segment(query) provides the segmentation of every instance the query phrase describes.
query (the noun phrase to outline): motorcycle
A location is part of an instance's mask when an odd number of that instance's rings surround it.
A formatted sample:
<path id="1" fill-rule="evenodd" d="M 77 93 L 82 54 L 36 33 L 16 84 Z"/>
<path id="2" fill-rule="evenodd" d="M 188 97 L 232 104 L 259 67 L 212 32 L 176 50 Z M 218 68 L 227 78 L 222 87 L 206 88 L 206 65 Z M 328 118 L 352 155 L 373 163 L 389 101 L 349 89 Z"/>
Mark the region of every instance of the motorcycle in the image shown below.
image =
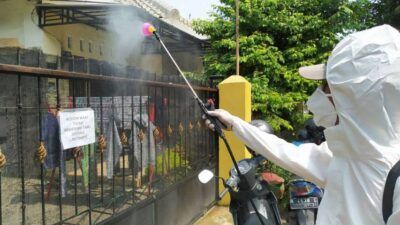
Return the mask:
<path id="1" fill-rule="evenodd" d="M 291 225 L 314 225 L 316 220 L 318 209 L 319 203 L 321 202 L 323 195 L 323 189 L 322 189 L 313 183 L 305 180 L 299 177 L 295 176 L 294 179 L 288 182 L 289 202 L 289 212 L 288 223 Z M 325 141 L 324 133 L 323 132 L 324 128 L 316 126 L 316 125 L 312 119 L 308 119 L 305 124 L 305 129 L 298 131 L 298 140 L 292 143 L 298 145 L 306 143 L 314 143 L 318 145 Z"/>
<path id="2" fill-rule="evenodd" d="M 289 181 L 288 185 L 289 193 L 289 214 L 288 223 L 291 225 L 313 225 L 315 224 L 318 207 L 323 195 L 323 190 L 316 185 L 310 182 L 300 178 Z"/>
<path id="3" fill-rule="evenodd" d="M 243 159 L 238 162 L 238 167 L 243 177 L 239 176 L 235 168 L 230 169 L 230 176 L 226 181 L 222 178 L 225 188 L 219 196 L 220 200 L 228 191 L 231 197 L 231 200 L 229 208 L 235 225 L 257 225 L 261 224 L 268 225 L 281 225 L 281 220 L 277 205 L 277 200 L 274 194 L 271 190 L 267 181 L 263 179 L 262 174 L 256 174 L 257 167 L 266 159 L 261 156 L 257 156 L 250 159 Z M 209 182 L 214 176 L 212 172 L 208 170 L 204 170 L 198 175 L 200 182 L 205 183 Z M 256 210 L 254 208 L 250 200 L 253 200 Z"/>

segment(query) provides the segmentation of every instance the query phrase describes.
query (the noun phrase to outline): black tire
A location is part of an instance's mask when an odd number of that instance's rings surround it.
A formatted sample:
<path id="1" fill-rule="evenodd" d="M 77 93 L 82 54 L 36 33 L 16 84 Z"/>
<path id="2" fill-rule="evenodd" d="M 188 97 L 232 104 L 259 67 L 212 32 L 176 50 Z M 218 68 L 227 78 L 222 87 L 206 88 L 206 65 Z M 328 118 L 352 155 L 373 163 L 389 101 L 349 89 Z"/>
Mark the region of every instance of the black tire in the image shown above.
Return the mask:
<path id="1" fill-rule="evenodd" d="M 296 212 L 296 210 L 290 210 L 288 213 L 287 221 L 288 225 L 298 225 L 297 217 Z"/>
<path id="2" fill-rule="evenodd" d="M 306 210 L 296 210 L 296 214 L 298 223 L 298 225 L 315 225 L 315 215 L 314 210 L 310 209 Z"/>

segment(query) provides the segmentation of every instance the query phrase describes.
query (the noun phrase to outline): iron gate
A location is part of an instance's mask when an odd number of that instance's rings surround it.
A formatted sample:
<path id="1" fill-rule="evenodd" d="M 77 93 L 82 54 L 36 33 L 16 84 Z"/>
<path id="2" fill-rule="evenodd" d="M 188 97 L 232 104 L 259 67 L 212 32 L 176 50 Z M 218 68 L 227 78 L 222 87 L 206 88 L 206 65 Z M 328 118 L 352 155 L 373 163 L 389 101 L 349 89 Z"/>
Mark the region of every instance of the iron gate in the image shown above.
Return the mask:
<path id="1" fill-rule="evenodd" d="M 201 120 L 201 113 L 185 85 L 181 84 L 178 76 L 158 76 L 145 80 L 39 68 L 5 64 L 0 64 L 0 157 L 0 224 L 88 224 L 109 223 L 121 221 L 138 221 L 139 217 L 147 214 L 133 212 L 143 212 L 151 206 L 148 224 L 184 224 L 189 222 L 215 200 L 215 184 L 201 187 L 197 185 L 194 177 L 201 168 L 216 168 L 217 156 L 217 143 L 215 135 L 207 130 Z M 57 135 L 59 128 L 57 116 L 62 109 L 91 108 L 95 111 L 96 133 L 96 143 L 62 151 Z M 203 99 L 217 98 L 217 90 L 198 83 L 195 89 Z M 176 215 L 172 220 L 171 210 L 166 210 L 172 200 L 182 209 L 186 208 L 189 213 Z M 176 216 L 188 217 L 177 221 Z M 142 218 L 138 224 L 146 224 Z M 197 188 L 199 193 L 190 192 Z"/>

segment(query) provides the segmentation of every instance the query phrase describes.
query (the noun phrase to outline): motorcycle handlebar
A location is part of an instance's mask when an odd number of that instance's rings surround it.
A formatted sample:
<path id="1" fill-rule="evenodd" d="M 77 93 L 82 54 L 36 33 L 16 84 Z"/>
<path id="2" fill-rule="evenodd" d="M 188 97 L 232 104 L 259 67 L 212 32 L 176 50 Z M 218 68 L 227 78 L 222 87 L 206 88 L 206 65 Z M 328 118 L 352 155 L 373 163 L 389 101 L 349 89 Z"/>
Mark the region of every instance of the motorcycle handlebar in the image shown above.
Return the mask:
<path id="1" fill-rule="evenodd" d="M 257 166 L 266 159 L 265 157 L 261 155 L 258 155 L 251 159 L 252 161 L 255 165 L 256 166 Z"/>
<path id="2" fill-rule="evenodd" d="M 229 188 L 225 188 L 219 195 L 219 200 L 220 200 L 229 192 Z"/>
<path id="3" fill-rule="evenodd" d="M 238 186 L 239 181 L 240 183 L 240 179 L 237 175 L 233 176 L 232 175 L 226 180 L 225 185 L 233 189 L 237 188 Z"/>

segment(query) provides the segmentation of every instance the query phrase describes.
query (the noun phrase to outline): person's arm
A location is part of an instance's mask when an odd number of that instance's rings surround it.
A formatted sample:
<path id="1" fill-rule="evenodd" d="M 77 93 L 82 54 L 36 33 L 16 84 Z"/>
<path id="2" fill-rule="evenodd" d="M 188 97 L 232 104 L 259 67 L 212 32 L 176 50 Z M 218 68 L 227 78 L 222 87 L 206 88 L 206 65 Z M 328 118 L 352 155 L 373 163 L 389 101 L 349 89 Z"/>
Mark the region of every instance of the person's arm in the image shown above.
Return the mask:
<path id="1" fill-rule="evenodd" d="M 332 158 L 332 154 L 325 142 L 320 145 L 309 143 L 296 146 L 274 135 L 263 132 L 257 128 L 237 117 L 234 117 L 232 121 L 232 127 L 233 131 L 248 147 L 264 156 L 269 160 L 287 170 L 300 176 L 321 186 L 324 186 L 326 178 L 326 172 Z"/>

